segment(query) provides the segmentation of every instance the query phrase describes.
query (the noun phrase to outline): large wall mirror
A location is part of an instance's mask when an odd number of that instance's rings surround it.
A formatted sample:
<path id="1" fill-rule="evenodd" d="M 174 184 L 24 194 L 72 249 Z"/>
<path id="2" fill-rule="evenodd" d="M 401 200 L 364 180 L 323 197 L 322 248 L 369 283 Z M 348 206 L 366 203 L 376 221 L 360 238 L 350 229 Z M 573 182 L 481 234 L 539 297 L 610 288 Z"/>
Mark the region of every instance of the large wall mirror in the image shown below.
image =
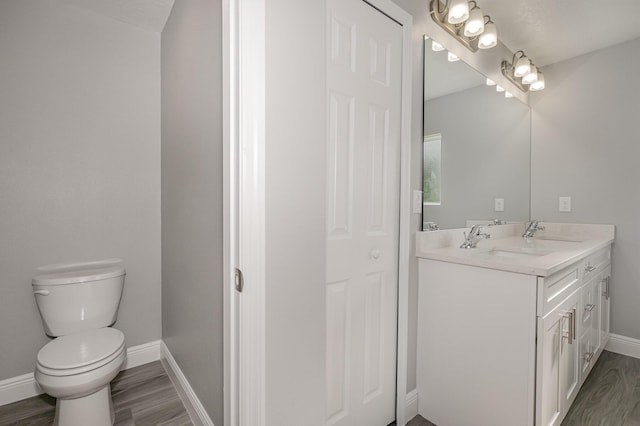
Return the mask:
<path id="1" fill-rule="evenodd" d="M 424 99 L 423 186 L 423 229 L 427 231 L 434 222 L 442 229 L 467 227 L 470 221 L 487 221 L 522 222 L 529 219 L 530 205 L 530 108 L 516 98 L 506 98 L 504 92 L 496 92 L 496 86 L 487 86 L 485 77 L 461 60 L 450 62 L 446 51 L 432 51 L 432 39 L 425 38 Z"/>

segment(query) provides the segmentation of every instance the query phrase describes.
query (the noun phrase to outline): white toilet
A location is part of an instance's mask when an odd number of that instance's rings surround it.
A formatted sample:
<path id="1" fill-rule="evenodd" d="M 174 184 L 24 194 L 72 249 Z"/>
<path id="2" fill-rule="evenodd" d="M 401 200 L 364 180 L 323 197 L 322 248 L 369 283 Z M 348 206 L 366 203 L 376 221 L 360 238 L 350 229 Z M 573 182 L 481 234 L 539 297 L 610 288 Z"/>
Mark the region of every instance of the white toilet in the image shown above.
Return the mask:
<path id="1" fill-rule="evenodd" d="M 46 345 L 38 352 L 34 378 L 46 393 L 57 399 L 54 425 L 67 426 L 105 426 L 114 424 L 114 413 L 110 392 L 110 382 L 118 373 L 126 358 L 126 350 L 123 332 L 109 327 L 115 322 L 124 284 L 125 271 L 122 266 L 106 266 L 98 264 L 77 270 L 59 271 L 35 277 L 32 282 L 34 293 L 47 336 L 58 337 Z"/>

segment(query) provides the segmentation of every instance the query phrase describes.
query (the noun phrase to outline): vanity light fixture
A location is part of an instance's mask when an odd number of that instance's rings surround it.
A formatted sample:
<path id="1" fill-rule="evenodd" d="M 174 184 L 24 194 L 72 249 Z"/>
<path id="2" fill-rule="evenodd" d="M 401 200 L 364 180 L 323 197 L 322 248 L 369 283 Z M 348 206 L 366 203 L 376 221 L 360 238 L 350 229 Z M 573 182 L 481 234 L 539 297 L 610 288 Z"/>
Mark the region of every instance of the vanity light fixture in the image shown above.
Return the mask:
<path id="1" fill-rule="evenodd" d="M 529 87 L 530 91 L 539 91 L 544 89 L 545 87 L 545 82 L 543 74 L 538 70 L 537 77 L 538 77 L 536 81 L 532 83 Z"/>
<path id="2" fill-rule="evenodd" d="M 513 98 L 514 96 L 513 94 L 508 91 L 505 91 L 505 98 Z"/>
<path id="3" fill-rule="evenodd" d="M 468 0 L 450 0 L 449 2 L 447 14 L 447 22 L 451 24 L 459 24 L 465 22 L 469 17 L 470 12 Z"/>
<path id="4" fill-rule="evenodd" d="M 502 74 L 518 88 L 525 93 L 530 90 L 537 91 L 544 89 L 545 87 L 544 77 L 540 71 L 525 54 L 522 50 L 518 50 L 513 56 L 511 63 L 503 59 L 501 68 Z"/>
<path id="5" fill-rule="evenodd" d="M 493 22 L 489 16 L 485 16 L 484 31 L 480 35 L 478 41 L 478 47 L 481 49 L 488 49 L 497 46 L 497 30 L 496 26 Z"/>
<path id="6" fill-rule="evenodd" d="M 504 92 L 505 90 L 502 86 L 498 85 L 496 85 L 496 92 Z"/>
<path id="7" fill-rule="evenodd" d="M 430 7 L 430 13 L 434 21 L 468 49 L 475 53 L 478 49 L 487 49 L 493 47 L 497 44 L 497 32 L 496 27 L 489 16 L 485 15 L 474 0 L 431 0 Z"/>
<path id="8" fill-rule="evenodd" d="M 531 62 L 529 58 L 525 55 L 523 51 L 517 51 L 514 55 L 514 61 L 518 54 L 522 54 L 515 63 L 515 68 L 513 73 L 515 77 L 522 77 L 527 74 L 531 71 Z"/>
<path id="9" fill-rule="evenodd" d="M 486 78 L 486 85 L 489 86 L 495 86 L 496 84 L 496 82 L 488 78 Z"/>
<path id="10" fill-rule="evenodd" d="M 467 37 L 472 37 L 480 35 L 484 30 L 484 15 L 481 9 L 475 3 L 469 14 L 469 19 L 465 22 L 463 34 Z"/>
<path id="11" fill-rule="evenodd" d="M 460 58 L 452 52 L 450 51 L 448 51 L 447 58 L 449 62 L 455 62 L 460 60 Z"/>
<path id="12" fill-rule="evenodd" d="M 535 67 L 522 77 L 522 82 L 523 84 L 527 84 L 529 85 L 537 81 L 538 77 L 537 71 Z"/>

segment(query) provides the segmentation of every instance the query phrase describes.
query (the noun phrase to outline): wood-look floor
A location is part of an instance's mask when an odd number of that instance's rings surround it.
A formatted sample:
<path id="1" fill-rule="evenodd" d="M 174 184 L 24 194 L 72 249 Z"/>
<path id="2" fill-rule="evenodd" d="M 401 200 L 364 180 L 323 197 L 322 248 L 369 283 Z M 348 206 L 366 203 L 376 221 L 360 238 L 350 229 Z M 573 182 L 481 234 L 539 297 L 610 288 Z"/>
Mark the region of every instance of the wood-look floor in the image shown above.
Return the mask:
<path id="1" fill-rule="evenodd" d="M 640 359 L 633 358 L 607 351 L 603 352 L 587 378 L 565 418 L 561 426 L 640 426 Z M 408 426 L 436 426 L 419 415 L 408 423 Z"/>
<path id="2" fill-rule="evenodd" d="M 154 362 L 120 372 L 111 384 L 113 402 L 116 416 L 115 425 L 120 426 L 151 426 L 162 425 L 181 426 L 192 425 L 187 412 L 160 361 Z M 55 409 L 55 399 L 44 394 L 0 407 L 0 426 L 50 426 L 53 421 Z"/>
<path id="3" fill-rule="evenodd" d="M 561 426 L 640 426 L 640 360 L 606 351 L 604 351 L 577 396 L 575 401 Z M 193 425 L 175 389 L 159 361 L 123 371 L 112 381 L 112 394 L 116 416 L 116 425 L 121 426 L 169 425 L 174 426 Z M 48 426 L 52 424 L 55 407 L 55 400 L 46 394 L 0 407 L 0 426 Z M 436 426 L 419 415 L 409 421 L 408 426 Z"/>
<path id="4" fill-rule="evenodd" d="M 610 352 L 604 351 L 588 376 L 561 426 L 632 426 L 640 425 L 640 359 L 633 358 Z"/>

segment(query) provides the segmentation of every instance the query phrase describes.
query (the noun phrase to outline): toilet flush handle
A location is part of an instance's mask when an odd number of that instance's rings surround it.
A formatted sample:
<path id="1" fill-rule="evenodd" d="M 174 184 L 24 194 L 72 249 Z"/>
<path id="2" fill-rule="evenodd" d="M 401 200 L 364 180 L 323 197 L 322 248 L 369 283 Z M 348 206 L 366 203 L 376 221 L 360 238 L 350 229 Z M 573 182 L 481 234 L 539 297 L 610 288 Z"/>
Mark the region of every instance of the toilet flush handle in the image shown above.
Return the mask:
<path id="1" fill-rule="evenodd" d="M 41 295 L 45 296 L 49 295 L 49 290 L 36 290 L 35 292 L 34 290 L 34 295 Z"/>

